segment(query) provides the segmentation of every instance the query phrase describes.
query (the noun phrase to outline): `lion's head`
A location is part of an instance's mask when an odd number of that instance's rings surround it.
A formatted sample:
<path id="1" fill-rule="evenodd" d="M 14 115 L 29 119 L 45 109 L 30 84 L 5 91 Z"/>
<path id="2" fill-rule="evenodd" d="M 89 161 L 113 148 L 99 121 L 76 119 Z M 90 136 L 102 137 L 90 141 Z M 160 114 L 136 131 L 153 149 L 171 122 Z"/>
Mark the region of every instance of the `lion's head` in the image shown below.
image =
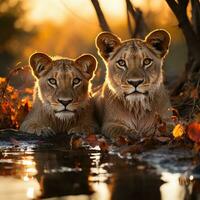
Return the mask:
<path id="1" fill-rule="evenodd" d="M 48 111 L 55 114 L 55 116 L 61 119 L 64 119 L 72 117 L 82 109 L 87 104 L 89 95 L 89 87 L 90 81 L 96 68 L 96 59 L 92 55 L 86 54 L 81 56 L 74 60 L 66 58 L 54 59 L 45 54 L 41 53 L 34 53 L 30 58 L 30 65 L 32 69 L 33 74 L 36 78 L 36 94 Z"/>
<path id="2" fill-rule="evenodd" d="M 113 34 L 108 32 L 103 32 L 98 35 L 96 41 L 96 45 L 98 49 L 99 53 L 103 58 L 106 64 L 107 68 L 107 74 L 106 81 L 111 91 L 118 97 L 122 99 L 127 100 L 130 102 L 140 101 L 154 94 L 157 89 L 161 86 L 163 82 L 163 78 L 162 71 L 163 61 L 168 51 L 169 46 L 170 42 L 170 36 L 168 32 L 164 30 L 155 30 L 146 36 L 145 40 L 135 39 L 130 39 L 122 42 L 120 38 Z"/>

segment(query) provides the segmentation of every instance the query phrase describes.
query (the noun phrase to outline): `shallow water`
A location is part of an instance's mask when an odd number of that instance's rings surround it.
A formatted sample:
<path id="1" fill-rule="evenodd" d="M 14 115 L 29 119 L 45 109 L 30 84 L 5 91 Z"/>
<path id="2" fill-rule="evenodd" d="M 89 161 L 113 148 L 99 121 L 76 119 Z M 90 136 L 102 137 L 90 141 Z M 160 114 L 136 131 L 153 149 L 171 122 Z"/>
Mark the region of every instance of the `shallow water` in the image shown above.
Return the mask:
<path id="1" fill-rule="evenodd" d="M 11 142 L 9 140 L 0 142 L 0 200 L 27 199 L 38 199 L 42 198 L 51 199 L 82 200 L 133 200 L 131 199 L 142 200 L 173 200 L 200 199 L 200 191 L 198 176 L 200 173 L 200 169 L 194 165 L 194 159 L 191 152 L 181 150 L 171 151 L 165 148 L 154 150 L 138 155 L 122 157 L 117 152 L 101 153 L 98 147 L 74 150 L 69 150 L 68 146 L 56 145 L 35 141 L 27 141 L 19 142 L 12 139 Z"/>

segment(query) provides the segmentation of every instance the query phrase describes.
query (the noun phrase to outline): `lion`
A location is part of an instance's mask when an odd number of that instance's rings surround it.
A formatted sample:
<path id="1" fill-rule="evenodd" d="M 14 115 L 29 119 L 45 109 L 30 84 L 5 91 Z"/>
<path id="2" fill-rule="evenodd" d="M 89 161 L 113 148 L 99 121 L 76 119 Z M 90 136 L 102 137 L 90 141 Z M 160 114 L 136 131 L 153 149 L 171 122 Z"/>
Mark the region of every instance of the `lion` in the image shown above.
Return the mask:
<path id="1" fill-rule="evenodd" d="M 115 139 L 120 136 L 124 136 L 130 138 L 138 139 L 144 136 L 149 136 L 155 133 L 158 114 L 164 120 L 169 119 L 171 113 L 170 109 L 171 106 L 168 94 L 163 83 L 163 71 L 162 69 L 164 60 L 168 52 L 171 39 L 170 35 L 166 30 L 159 29 L 148 34 L 144 40 L 138 39 L 132 39 L 123 41 L 117 36 L 109 32 L 103 32 L 98 35 L 96 39 L 96 45 L 99 54 L 103 59 L 106 65 L 106 70 L 107 72 L 104 85 L 103 85 L 102 89 L 94 94 L 96 101 L 96 106 L 99 113 L 97 118 L 101 121 L 102 133 L 111 138 Z"/>
<path id="2" fill-rule="evenodd" d="M 85 134 L 94 133 L 97 128 L 93 119 L 93 101 L 90 92 L 90 81 L 92 80 L 97 64 L 95 57 L 89 54 L 85 54 L 75 59 L 63 58 L 58 58 L 54 59 L 43 53 L 35 53 L 30 58 L 30 64 L 32 71 L 32 73 L 36 80 L 35 84 L 32 109 L 26 117 L 20 127 L 20 131 L 41 135 L 49 135 L 59 133 L 81 133 Z"/>

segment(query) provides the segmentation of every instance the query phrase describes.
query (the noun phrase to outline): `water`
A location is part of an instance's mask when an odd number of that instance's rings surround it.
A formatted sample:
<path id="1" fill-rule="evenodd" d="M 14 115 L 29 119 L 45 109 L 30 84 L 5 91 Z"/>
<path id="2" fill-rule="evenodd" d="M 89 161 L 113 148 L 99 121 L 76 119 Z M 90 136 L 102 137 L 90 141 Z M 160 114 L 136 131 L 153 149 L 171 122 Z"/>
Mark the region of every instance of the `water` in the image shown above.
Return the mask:
<path id="1" fill-rule="evenodd" d="M 200 199 L 200 194 L 199 179 L 200 169 L 194 165 L 194 157 L 191 152 L 182 150 L 170 151 L 166 148 L 158 150 L 154 150 L 138 155 L 123 157 L 116 152 L 102 153 L 97 146 L 89 149 L 84 149 L 70 150 L 66 145 L 55 145 L 42 143 L 38 145 L 38 141 L 23 141 L 16 145 L 17 142 L 1 141 L 0 144 L 0 200 L 11 200 L 38 199 L 42 198 L 46 199 L 79 200 L 139 200 L 173 200 Z"/>

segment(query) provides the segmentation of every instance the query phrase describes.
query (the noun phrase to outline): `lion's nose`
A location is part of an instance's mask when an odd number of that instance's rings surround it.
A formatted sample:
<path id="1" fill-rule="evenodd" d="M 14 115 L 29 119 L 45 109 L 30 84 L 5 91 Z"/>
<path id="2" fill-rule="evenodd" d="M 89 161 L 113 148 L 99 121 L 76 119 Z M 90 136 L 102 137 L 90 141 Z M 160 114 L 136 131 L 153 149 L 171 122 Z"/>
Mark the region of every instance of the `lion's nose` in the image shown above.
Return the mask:
<path id="1" fill-rule="evenodd" d="M 65 107 L 73 101 L 73 99 L 58 99 L 58 103 L 59 102 L 65 106 Z"/>
<path id="2" fill-rule="evenodd" d="M 128 82 L 128 83 L 136 88 L 138 86 L 145 81 L 143 80 L 145 79 L 141 79 L 133 80 L 135 79 L 130 79 L 126 81 Z"/>

